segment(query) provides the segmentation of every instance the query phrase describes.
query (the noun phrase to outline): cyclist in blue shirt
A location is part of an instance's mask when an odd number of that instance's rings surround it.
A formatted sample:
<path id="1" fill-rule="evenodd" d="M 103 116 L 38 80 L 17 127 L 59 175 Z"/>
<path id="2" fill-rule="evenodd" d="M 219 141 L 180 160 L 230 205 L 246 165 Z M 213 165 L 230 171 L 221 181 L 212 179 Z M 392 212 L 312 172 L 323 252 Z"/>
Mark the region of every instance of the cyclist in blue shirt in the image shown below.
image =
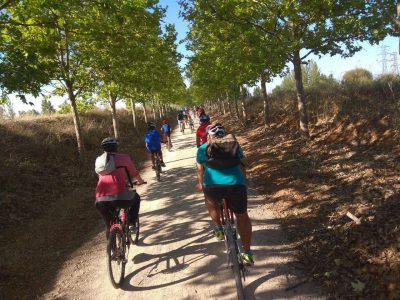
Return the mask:
<path id="1" fill-rule="evenodd" d="M 159 132 L 156 130 L 156 126 L 154 123 L 150 122 L 148 124 L 148 130 L 145 136 L 144 142 L 145 140 L 147 150 L 151 153 L 152 168 L 155 169 L 155 156 L 156 152 L 159 156 L 161 161 L 161 166 L 165 167 L 165 163 L 163 161 L 163 157 L 161 149 L 160 136 Z"/>
<path id="2" fill-rule="evenodd" d="M 237 153 L 230 158 L 234 163 L 226 167 L 217 167 L 209 162 L 211 161 L 207 154 L 210 150 L 206 147 L 217 140 L 226 136 L 224 127 L 220 124 L 212 124 L 207 129 L 209 142 L 203 144 L 198 148 L 197 155 L 197 173 L 198 181 L 196 188 L 204 193 L 205 199 L 205 203 L 215 227 L 213 231 L 214 235 L 219 239 L 223 239 L 224 232 L 221 222 L 219 205 L 224 197 L 229 201 L 229 206 L 234 213 L 237 219 L 238 230 L 242 243 L 244 252 L 241 254 L 244 262 L 248 265 L 254 265 L 253 254 L 250 248 L 251 244 L 252 227 L 250 219 L 247 212 L 247 190 L 244 166 L 241 161 L 243 157 L 243 150 L 232 135 L 232 144 L 236 144 Z M 219 158 L 222 156 L 213 156 L 218 158 L 214 158 L 214 164 L 221 163 L 225 158 Z"/>
<path id="3" fill-rule="evenodd" d="M 171 129 L 169 124 L 167 120 L 165 119 L 162 120 L 162 125 L 161 130 L 163 134 L 163 142 L 166 143 L 168 144 L 170 149 L 172 147 L 171 136 Z"/>

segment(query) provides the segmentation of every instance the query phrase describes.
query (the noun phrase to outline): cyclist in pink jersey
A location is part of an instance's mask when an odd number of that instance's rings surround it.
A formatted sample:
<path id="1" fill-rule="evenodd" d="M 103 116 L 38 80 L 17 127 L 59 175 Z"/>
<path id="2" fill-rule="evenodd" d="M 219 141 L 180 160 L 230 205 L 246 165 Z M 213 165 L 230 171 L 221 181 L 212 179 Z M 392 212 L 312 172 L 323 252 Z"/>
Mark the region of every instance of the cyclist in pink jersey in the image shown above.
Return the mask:
<path id="1" fill-rule="evenodd" d="M 103 150 L 113 156 L 114 158 L 116 169 L 110 173 L 105 175 L 99 175 L 99 177 L 96 189 L 96 199 L 95 206 L 103 218 L 106 226 L 106 235 L 108 238 L 109 228 L 113 216 L 112 211 L 118 208 L 129 208 L 128 217 L 129 224 L 134 224 L 138 216 L 140 205 L 140 196 L 134 191 L 128 188 L 126 184 L 126 176 L 133 177 L 137 180 L 138 185 L 145 183 L 128 155 L 117 152 L 118 141 L 114 138 L 110 137 L 103 140 L 101 144 Z M 129 229 L 134 231 L 134 227 Z"/>

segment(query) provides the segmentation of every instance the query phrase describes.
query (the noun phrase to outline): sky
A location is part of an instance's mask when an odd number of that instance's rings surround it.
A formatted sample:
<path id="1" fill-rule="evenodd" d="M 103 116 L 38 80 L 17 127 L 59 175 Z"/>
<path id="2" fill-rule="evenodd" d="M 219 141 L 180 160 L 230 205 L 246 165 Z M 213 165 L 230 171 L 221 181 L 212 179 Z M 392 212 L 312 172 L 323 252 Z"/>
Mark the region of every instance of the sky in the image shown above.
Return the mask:
<path id="1" fill-rule="evenodd" d="M 391 73 L 393 62 L 393 56 L 397 62 L 399 58 L 399 38 L 387 37 L 378 45 L 371 46 L 367 43 L 360 43 L 363 49 L 350 58 L 344 59 L 337 55 L 332 57 L 325 55 L 320 58 L 312 55 L 308 58 L 315 61 L 322 73 L 328 75 L 332 74 L 334 78 L 340 80 L 345 72 L 357 68 L 363 68 L 369 70 L 375 77 L 381 75 L 383 70 L 382 61 L 383 46 L 385 48 L 387 61 L 387 71 Z M 178 46 L 178 51 L 185 56 L 191 55 L 187 51 L 183 42 L 186 36 L 188 29 L 188 23 L 179 16 L 180 7 L 176 0 L 159 0 L 160 5 L 167 8 L 165 22 L 174 24 L 178 35 L 178 42 L 182 41 Z M 29 98 L 29 100 L 35 103 L 34 107 L 24 104 L 19 100 L 11 97 L 14 107 L 15 112 L 33 109 L 40 111 L 40 99 Z M 272 82 L 267 85 L 269 93 L 275 86 L 281 84 L 282 78 L 276 77 Z M 51 99 L 53 106 L 58 107 L 67 98 L 53 98 Z M 188 59 L 184 58 L 181 63 L 181 67 L 184 67 Z"/>

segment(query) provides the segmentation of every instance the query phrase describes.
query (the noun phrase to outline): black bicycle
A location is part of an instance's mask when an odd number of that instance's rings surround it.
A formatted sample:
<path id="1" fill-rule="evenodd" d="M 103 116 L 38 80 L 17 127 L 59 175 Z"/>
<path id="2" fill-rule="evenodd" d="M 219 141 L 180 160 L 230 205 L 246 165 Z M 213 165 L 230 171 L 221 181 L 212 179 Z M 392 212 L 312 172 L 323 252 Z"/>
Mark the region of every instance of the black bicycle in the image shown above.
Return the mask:
<path id="1" fill-rule="evenodd" d="M 227 257 L 227 267 L 232 269 L 234 274 L 237 293 L 237 298 L 240 300 L 245 299 L 243 285 L 242 280 L 245 281 L 247 270 L 246 265 L 243 261 L 242 257 L 240 253 L 240 245 L 238 241 L 236 228 L 234 215 L 230 208 L 227 200 L 225 198 L 220 206 L 221 212 L 221 222 L 223 226 L 224 230 L 224 240 L 226 249 Z"/>
<path id="2" fill-rule="evenodd" d="M 161 160 L 159 154 L 160 153 L 155 153 L 155 169 L 157 181 L 160 181 L 161 179 L 161 173 L 162 169 L 161 164 Z"/>

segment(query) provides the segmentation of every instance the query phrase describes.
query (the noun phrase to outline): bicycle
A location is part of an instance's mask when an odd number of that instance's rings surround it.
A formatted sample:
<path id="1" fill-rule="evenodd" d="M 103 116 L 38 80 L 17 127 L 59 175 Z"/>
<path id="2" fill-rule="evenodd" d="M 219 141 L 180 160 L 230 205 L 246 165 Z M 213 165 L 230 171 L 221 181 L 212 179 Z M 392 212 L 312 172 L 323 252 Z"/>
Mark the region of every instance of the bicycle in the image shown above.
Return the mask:
<path id="1" fill-rule="evenodd" d="M 189 126 L 191 130 L 191 133 L 194 133 L 194 126 L 193 121 L 191 122 L 189 122 Z"/>
<path id="2" fill-rule="evenodd" d="M 185 122 L 184 121 L 180 121 L 180 130 L 182 134 L 184 134 L 185 126 Z"/>
<path id="3" fill-rule="evenodd" d="M 234 213 L 230 210 L 229 205 L 227 199 L 224 198 L 220 206 L 221 212 L 221 222 L 223 226 L 224 230 L 224 239 L 227 255 L 227 267 L 232 269 L 234 274 L 237 293 L 237 296 L 239 300 L 245 299 L 242 280 L 245 281 L 246 276 L 247 272 L 246 264 L 244 263 L 240 253 L 240 245 L 237 238 L 237 233 L 235 225 Z"/>
<path id="4" fill-rule="evenodd" d="M 113 211 L 113 220 L 111 223 L 107 244 L 107 267 L 111 282 L 115 288 L 119 288 L 123 283 L 125 272 L 125 267 L 127 262 L 127 258 L 131 244 L 137 245 L 139 236 L 139 231 L 140 227 L 139 216 L 135 222 L 136 230 L 134 237 L 129 233 L 129 225 L 127 219 L 128 209 L 123 208 L 119 208 Z"/>
<path id="5" fill-rule="evenodd" d="M 164 133 L 164 141 L 166 144 L 166 148 L 167 146 L 168 151 L 171 151 L 172 145 L 171 139 L 169 135 L 166 133 Z"/>
<path id="6" fill-rule="evenodd" d="M 159 156 L 159 153 L 155 153 L 154 156 L 155 154 L 155 169 L 157 181 L 160 182 L 161 178 L 161 173 L 162 169 L 161 164 L 161 160 Z"/>

